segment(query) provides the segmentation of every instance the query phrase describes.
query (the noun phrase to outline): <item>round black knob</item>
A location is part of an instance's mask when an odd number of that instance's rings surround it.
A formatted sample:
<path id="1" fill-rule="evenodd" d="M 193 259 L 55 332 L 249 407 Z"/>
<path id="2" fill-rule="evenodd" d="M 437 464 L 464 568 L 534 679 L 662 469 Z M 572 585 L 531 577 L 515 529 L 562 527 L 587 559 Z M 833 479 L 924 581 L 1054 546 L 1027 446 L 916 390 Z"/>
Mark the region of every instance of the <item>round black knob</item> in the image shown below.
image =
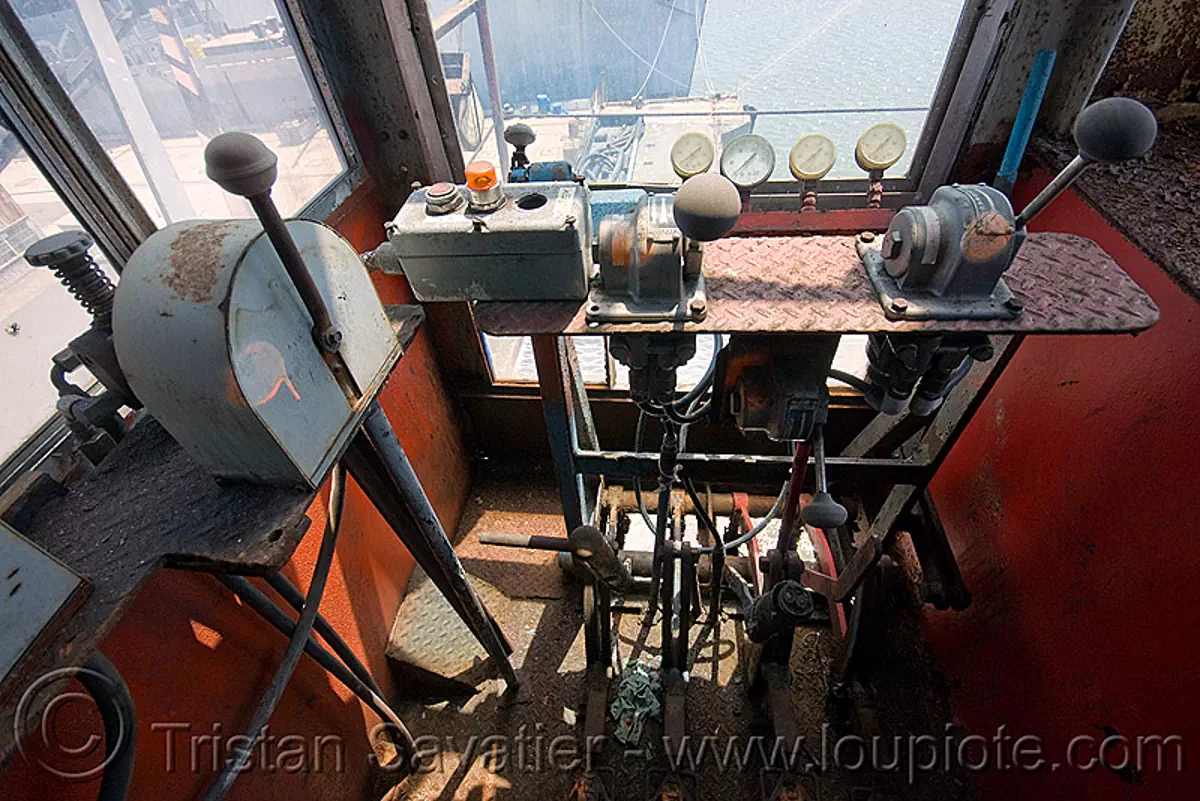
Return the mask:
<path id="1" fill-rule="evenodd" d="M 674 208 L 675 223 L 688 238 L 702 242 L 717 240 L 731 231 L 736 224 L 741 211 L 741 198 L 736 186 L 729 179 L 714 173 L 703 173 L 688 178 L 676 193 Z"/>
<path id="2" fill-rule="evenodd" d="M 505 142 L 518 148 L 524 148 L 534 143 L 536 139 L 536 135 L 532 128 L 528 125 L 523 123 L 516 123 L 506 127 L 503 135 Z"/>
<path id="3" fill-rule="evenodd" d="M 848 515 L 846 508 L 837 502 L 826 492 L 818 492 L 813 496 L 811 501 L 803 508 L 801 515 L 805 523 L 816 528 L 829 529 L 840 527 L 847 521 Z"/>
<path id="4" fill-rule="evenodd" d="M 230 193 L 246 197 L 251 197 L 269 192 L 278 175 L 276 155 L 257 137 L 245 132 L 229 132 L 218 135 L 210 141 L 205 150 L 206 175 Z"/>
<path id="5" fill-rule="evenodd" d="M 1143 104 L 1130 98 L 1116 97 L 1099 101 L 1088 106 L 1079 114 L 1074 127 L 1075 140 L 1081 154 L 1088 160 L 1104 163 L 1112 163 L 1140 157 L 1149 152 L 1157 136 L 1158 126 L 1153 112 Z"/>

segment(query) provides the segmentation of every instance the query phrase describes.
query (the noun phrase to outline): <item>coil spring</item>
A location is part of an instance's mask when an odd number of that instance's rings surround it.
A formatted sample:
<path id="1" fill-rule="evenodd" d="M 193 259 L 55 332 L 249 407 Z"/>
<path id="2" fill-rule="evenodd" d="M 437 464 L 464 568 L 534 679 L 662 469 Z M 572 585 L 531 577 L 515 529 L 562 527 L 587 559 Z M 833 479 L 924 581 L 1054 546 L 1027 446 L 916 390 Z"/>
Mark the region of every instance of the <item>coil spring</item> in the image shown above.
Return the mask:
<path id="1" fill-rule="evenodd" d="M 55 264 L 49 265 L 61 282 L 93 317 L 93 325 L 97 327 L 110 327 L 115 288 L 112 283 L 88 252 Z"/>

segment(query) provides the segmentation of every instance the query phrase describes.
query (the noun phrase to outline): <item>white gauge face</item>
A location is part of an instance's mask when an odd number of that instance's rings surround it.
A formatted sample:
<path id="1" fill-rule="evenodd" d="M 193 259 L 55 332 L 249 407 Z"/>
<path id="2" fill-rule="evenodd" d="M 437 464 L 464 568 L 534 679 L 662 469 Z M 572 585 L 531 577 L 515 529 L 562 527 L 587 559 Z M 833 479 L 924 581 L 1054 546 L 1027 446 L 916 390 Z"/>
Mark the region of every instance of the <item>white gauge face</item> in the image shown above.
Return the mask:
<path id="1" fill-rule="evenodd" d="M 672 147 L 670 155 L 673 170 L 683 179 L 706 172 L 711 166 L 715 157 L 715 149 L 712 141 L 705 134 L 697 132 L 688 132 L 679 137 Z"/>
<path id="2" fill-rule="evenodd" d="M 724 148 L 720 163 L 721 173 L 740 189 L 749 190 L 762 184 L 769 180 L 774 170 L 775 156 L 772 146 L 765 138 L 754 134 L 747 134 L 734 139 Z"/>
<path id="3" fill-rule="evenodd" d="M 857 142 L 855 154 L 858 165 L 866 171 L 884 170 L 895 164 L 902 157 L 907 145 L 905 133 L 898 125 L 888 122 L 874 124 L 864 132 Z"/>
<path id="4" fill-rule="evenodd" d="M 798 181 L 817 181 L 824 177 L 832 168 L 836 160 L 836 146 L 829 137 L 818 133 L 802 136 L 792 148 L 789 155 L 789 167 L 792 174 Z"/>

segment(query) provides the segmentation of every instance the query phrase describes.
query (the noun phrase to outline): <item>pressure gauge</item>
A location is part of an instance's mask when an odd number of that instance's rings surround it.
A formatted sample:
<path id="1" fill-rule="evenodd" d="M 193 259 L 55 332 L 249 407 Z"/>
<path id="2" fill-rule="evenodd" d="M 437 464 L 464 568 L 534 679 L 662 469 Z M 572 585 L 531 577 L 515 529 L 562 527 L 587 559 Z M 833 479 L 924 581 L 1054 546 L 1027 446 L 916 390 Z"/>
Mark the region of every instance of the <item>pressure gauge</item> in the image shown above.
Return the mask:
<path id="1" fill-rule="evenodd" d="M 888 122 L 882 122 L 871 126 L 862 134 L 857 143 L 855 153 L 857 164 L 865 171 L 885 170 L 895 164 L 902 157 L 907 145 L 906 134 L 898 125 Z"/>
<path id="2" fill-rule="evenodd" d="M 680 178 L 685 179 L 708 171 L 715 159 L 715 149 L 713 143 L 709 137 L 702 133 L 696 132 L 688 132 L 680 136 L 673 145 L 670 154 L 671 163 L 675 172 Z"/>
<path id="3" fill-rule="evenodd" d="M 813 133 L 801 137 L 792 148 L 789 155 L 789 167 L 792 174 L 799 182 L 817 181 L 824 177 L 832 168 L 836 159 L 836 146 L 832 139 L 823 134 Z"/>
<path id="4" fill-rule="evenodd" d="M 741 190 L 748 191 L 768 181 L 774 171 L 775 161 L 774 150 L 769 142 L 760 135 L 748 134 L 736 138 L 726 145 L 722 154 L 720 165 L 721 174 L 725 176 Z"/>

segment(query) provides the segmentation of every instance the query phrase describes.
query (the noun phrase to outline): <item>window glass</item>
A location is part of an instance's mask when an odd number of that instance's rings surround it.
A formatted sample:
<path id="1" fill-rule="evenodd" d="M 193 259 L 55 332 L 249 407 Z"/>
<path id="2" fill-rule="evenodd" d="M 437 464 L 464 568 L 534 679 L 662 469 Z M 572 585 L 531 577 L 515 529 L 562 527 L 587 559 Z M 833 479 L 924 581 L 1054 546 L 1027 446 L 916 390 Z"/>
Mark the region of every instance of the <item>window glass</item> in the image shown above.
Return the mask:
<path id="1" fill-rule="evenodd" d="M 890 120 L 905 129 L 908 151 L 887 175 L 901 177 L 908 171 L 963 5 L 962 0 L 787 0 L 518 0 L 486 4 L 487 25 L 471 12 L 454 24 L 458 0 L 429 0 L 464 156 L 496 160 L 498 149 L 485 57 L 489 50 L 479 33 L 490 30 L 504 126 L 521 120 L 532 126 L 539 139 L 528 151 L 534 160 L 566 159 L 593 182 L 647 184 L 677 182 L 669 162 L 670 145 L 685 131 L 701 131 L 714 139 L 718 148 L 737 134 L 753 132 L 766 137 L 776 152 L 774 180 L 791 180 L 786 157 L 800 135 L 822 131 L 835 141 L 838 156 L 829 178 L 866 177 L 853 158 L 856 140 L 872 123 Z"/>
<path id="2" fill-rule="evenodd" d="M 96 136 L 155 221 L 161 224 L 192 218 L 224 218 L 251 214 L 245 201 L 225 193 L 204 175 L 203 150 L 210 138 L 223 131 L 243 130 L 255 133 L 279 156 L 279 178 L 272 193 L 284 215 L 296 212 L 345 169 L 345 162 L 275 0 L 174 0 L 168 2 L 118 0 L 17 0 L 13 5 L 34 42 Z"/>
<path id="3" fill-rule="evenodd" d="M 49 381 L 52 357 L 91 324 L 90 315 L 74 301 L 66 288 L 60 285 L 49 268 L 30 266 L 23 257 L 25 249 L 44 236 L 81 227 L 10 132 L 0 129 L 0 329 L 0 362 L 5 369 L 4 415 L 0 415 L 0 460 L 5 459 L 53 415 L 58 394 Z M 91 248 L 92 257 L 115 279 L 99 248 Z M 77 372 L 70 379 L 86 388 L 91 380 Z"/>

